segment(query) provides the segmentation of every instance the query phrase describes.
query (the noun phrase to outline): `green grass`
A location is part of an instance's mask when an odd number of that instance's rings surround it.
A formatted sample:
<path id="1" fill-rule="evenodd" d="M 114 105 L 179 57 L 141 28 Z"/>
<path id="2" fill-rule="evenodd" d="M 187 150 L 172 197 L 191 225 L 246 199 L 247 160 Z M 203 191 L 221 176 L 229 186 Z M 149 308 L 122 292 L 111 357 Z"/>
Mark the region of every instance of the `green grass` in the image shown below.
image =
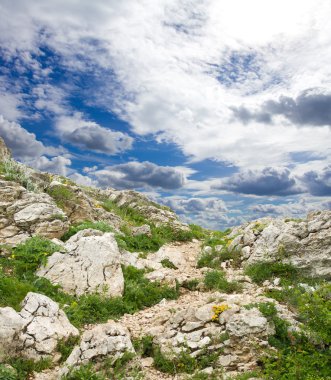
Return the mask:
<path id="1" fill-rule="evenodd" d="M 123 267 L 125 284 L 123 297 L 109 298 L 99 294 L 91 294 L 77 298 L 63 292 L 60 286 L 53 285 L 47 280 L 36 276 L 35 271 L 45 260 L 49 255 L 58 250 L 58 246 L 46 239 L 35 237 L 13 249 L 10 257 L 0 258 L 0 306 L 10 306 L 20 311 L 20 304 L 28 292 L 42 293 L 61 305 L 68 305 L 64 309 L 72 323 L 80 328 L 83 324 L 105 322 L 111 318 L 118 318 L 126 313 L 133 313 L 143 308 L 151 306 L 159 302 L 164 298 L 169 299 L 176 299 L 179 293 L 178 288 L 172 288 L 157 282 L 153 283 L 144 277 L 144 271 L 129 267 Z"/>
<path id="2" fill-rule="evenodd" d="M 93 369 L 92 364 L 88 364 L 80 367 L 71 371 L 68 375 L 62 377 L 62 380 L 106 380 L 106 379 L 103 375 L 99 374 Z"/>
<path id="3" fill-rule="evenodd" d="M 146 218 L 137 210 L 133 208 L 126 206 L 119 207 L 114 201 L 110 200 L 105 200 L 105 201 L 101 203 L 101 205 L 106 211 L 115 213 L 115 214 L 119 216 L 125 221 L 131 225 L 138 226 L 145 224 L 149 224 Z"/>
<path id="4" fill-rule="evenodd" d="M 172 288 L 166 285 L 162 285 L 157 282 L 151 282 L 144 277 L 144 271 L 131 267 L 123 267 L 123 271 L 125 284 L 123 297 L 108 298 L 97 294 L 85 295 L 74 301 L 65 310 L 70 320 L 75 326 L 80 327 L 85 324 L 89 324 L 106 322 L 109 319 L 117 319 L 126 313 L 132 314 L 137 311 L 154 305 L 159 302 L 164 298 L 169 299 L 174 299 L 178 298 L 179 293 L 177 288 Z"/>
<path id="5" fill-rule="evenodd" d="M 266 317 L 274 322 L 276 331 L 275 335 L 269 338 L 269 342 L 278 349 L 277 353 L 273 352 L 269 352 L 263 359 L 261 370 L 267 379 L 288 380 L 296 379 L 301 380 L 324 380 L 331 379 L 331 353 L 330 349 L 331 335 L 331 284 L 324 283 L 319 285 L 315 291 L 311 292 L 304 292 L 302 288 L 295 286 L 287 289 L 282 301 L 291 302 L 290 306 L 295 307 L 298 318 L 303 324 L 301 333 L 289 331 L 286 321 L 278 317 L 273 303 L 258 304 L 259 309 Z M 288 294 L 293 291 L 293 295 Z M 281 293 L 276 295 L 280 297 Z"/>
<path id="6" fill-rule="evenodd" d="M 18 377 L 17 371 L 13 368 L 7 366 L 3 364 L 0 364 L 0 380 L 19 380 Z"/>
<path id="7" fill-rule="evenodd" d="M 274 279 L 278 277 L 287 282 L 293 282 L 297 281 L 300 277 L 298 269 L 289 264 L 285 264 L 280 262 L 259 262 L 254 264 L 249 265 L 245 270 L 245 274 L 249 276 L 254 282 L 258 284 L 262 284 L 266 280 Z"/>
<path id="8" fill-rule="evenodd" d="M 236 281 L 230 282 L 226 279 L 224 271 L 214 270 L 213 271 L 207 272 L 204 279 L 204 283 L 205 287 L 209 290 L 216 290 L 227 293 L 241 292 L 242 288 L 242 285 Z"/>
<path id="9" fill-rule="evenodd" d="M 200 284 L 200 280 L 198 279 L 192 279 L 190 280 L 186 280 L 181 283 L 181 287 L 182 287 L 191 291 L 195 291 L 198 290 L 199 284 Z"/>
<path id="10" fill-rule="evenodd" d="M 164 268 L 175 269 L 175 270 L 178 269 L 168 258 L 164 258 L 166 259 L 161 260 L 161 263 Z"/>
<path id="11" fill-rule="evenodd" d="M 12 358 L 8 360 L 8 364 L 14 368 L 17 377 L 13 377 L 13 379 L 22 380 L 26 380 L 31 378 L 30 375 L 34 372 L 40 372 L 46 369 L 51 368 L 53 364 L 50 358 L 48 359 L 42 359 L 39 361 L 34 361 L 29 359 L 17 358 Z M 7 380 L 11 380 L 10 376 L 9 379 L 3 378 Z"/>
<path id="12" fill-rule="evenodd" d="M 225 245 L 222 250 L 223 251 L 217 252 L 213 246 L 212 248 L 212 252 L 210 253 L 203 253 L 200 257 L 198 261 L 197 266 L 199 268 L 207 267 L 216 269 L 221 267 L 221 263 L 228 260 L 232 259 L 233 260 L 233 264 L 235 267 L 239 267 L 241 262 L 241 256 L 240 252 L 234 251 L 232 252 L 231 253 Z"/>
<path id="13" fill-rule="evenodd" d="M 179 230 L 174 229 L 169 225 L 165 225 L 157 227 L 150 223 L 151 231 L 151 236 L 141 235 L 133 236 L 129 234 L 116 236 L 117 242 L 120 248 L 124 249 L 131 252 L 154 252 L 160 249 L 161 245 L 175 241 L 190 241 L 194 238 L 196 238 L 196 234 L 195 230 Z"/>
<path id="14" fill-rule="evenodd" d="M 75 346 L 79 343 L 80 339 L 80 337 L 71 335 L 68 339 L 63 339 L 58 342 L 57 347 L 57 353 L 58 351 L 61 355 L 61 359 L 60 361 L 61 363 L 66 361 L 66 360 L 70 355 Z"/>
<path id="15" fill-rule="evenodd" d="M 52 197 L 59 208 L 64 209 L 68 203 L 69 202 L 73 201 L 75 198 L 75 193 L 68 187 L 64 185 L 55 185 L 57 186 L 53 186 L 47 190 L 47 193 Z"/>
<path id="16" fill-rule="evenodd" d="M 114 229 L 110 225 L 105 222 L 96 222 L 87 221 L 75 225 L 71 225 L 69 229 L 61 238 L 62 241 L 66 241 L 71 237 L 81 230 L 90 229 L 90 228 L 104 232 L 114 232 Z"/>

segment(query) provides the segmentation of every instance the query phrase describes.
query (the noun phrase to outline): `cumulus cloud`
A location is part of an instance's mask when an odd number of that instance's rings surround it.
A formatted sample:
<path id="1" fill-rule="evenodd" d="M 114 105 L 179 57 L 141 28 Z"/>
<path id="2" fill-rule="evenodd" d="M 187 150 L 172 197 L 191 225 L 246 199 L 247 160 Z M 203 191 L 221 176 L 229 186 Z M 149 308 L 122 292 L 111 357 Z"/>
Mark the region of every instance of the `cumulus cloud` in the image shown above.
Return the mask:
<path id="1" fill-rule="evenodd" d="M 145 161 L 147 162 L 132 162 L 110 166 L 100 170 L 89 172 L 89 175 L 96 179 L 101 187 L 105 187 L 109 186 L 121 189 L 130 188 L 143 188 L 145 187 L 160 188 L 168 190 L 172 190 L 177 189 L 183 186 L 185 182 L 185 174 L 175 167 L 161 166 Z"/>
<path id="2" fill-rule="evenodd" d="M 232 109 L 236 118 L 245 123 L 252 121 L 256 121 L 262 123 L 271 123 L 275 115 L 279 115 L 283 116 L 295 125 L 300 126 L 310 125 L 311 126 L 331 126 L 331 94 L 327 94 L 316 92 L 316 90 L 306 90 L 297 97 L 295 98 L 285 96 L 281 96 L 278 101 L 270 100 L 262 104 L 261 108 L 257 111 L 251 111 L 247 108 L 243 106 L 239 107 L 233 107 Z"/>
<path id="3" fill-rule="evenodd" d="M 233 122 L 232 104 L 244 104 L 248 111 L 270 100 L 282 108 L 281 112 L 301 123 L 311 123 L 315 127 L 329 117 L 323 105 L 321 118 L 301 111 L 304 104 L 315 105 L 329 100 L 310 96 L 302 99 L 297 97 L 307 88 L 316 88 L 322 84 L 328 89 L 330 85 L 331 33 L 328 19 L 331 9 L 330 2 L 323 0 L 270 1 L 266 5 L 260 0 L 224 2 L 213 0 L 202 2 L 196 0 L 174 1 L 160 0 L 151 4 L 145 0 L 120 2 L 102 0 L 92 5 L 89 1 L 73 2 L 45 2 L 38 0 L 28 5 L 22 0 L 1 4 L 3 21 L 0 25 L 0 41 L 7 54 L 13 56 L 18 55 L 31 66 L 31 52 L 37 52 L 41 42 L 57 54 L 66 69 L 93 77 L 93 84 L 86 93 L 86 101 L 110 110 L 129 122 L 134 132 L 140 134 L 152 134 L 160 141 L 170 141 L 178 145 L 186 155 L 198 160 L 209 158 L 221 160 L 243 168 L 254 168 L 263 157 L 264 165 L 283 165 L 289 162 L 289 154 L 303 149 L 321 154 L 327 152 L 331 131 L 323 128 L 306 128 L 298 135 L 296 127 L 284 122 L 274 128 L 261 122 L 267 114 L 244 126 L 245 109 L 241 110 L 242 117 Z M 292 111 L 278 99 L 283 94 L 297 103 Z M 48 105 L 41 98 L 40 107 Z M 23 37 L 17 35 L 18 24 Z M 76 145 L 77 136 L 71 136 Z"/>
<path id="4" fill-rule="evenodd" d="M 331 166 L 329 166 L 320 171 L 309 171 L 305 173 L 301 179 L 306 186 L 310 194 L 317 196 L 331 196 Z"/>
<path id="5" fill-rule="evenodd" d="M 250 171 L 252 170 L 237 173 L 230 177 L 222 180 L 220 184 L 213 186 L 217 189 L 225 190 L 237 193 L 264 196 L 273 196 L 271 195 L 282 196 L 296 194 L 302 192 L 303 190 L 299 188 L 295 179 L 291 175 L 290 171 L 287 168 L 279 169 L 267 167 L 260 171 Z"/>
<path id="6" fill-rule="evenodd" d="M 41 171 L 44 171 L 57 174 L 64 176 L 65 176 L 69 173 L 69 169 L 68 168 L 71 164 L 72 163 L 70 159 L 66 157 L 61 156 L 57 156 L 50 158 L 50 159 L 44 156 L 42 156 L 32 161 L 28 162 L 29 165 Z"/>
<path id="7" fill-rule="evenodd" d="M 4 140 L 6 144 L 11 150 L 14 157 L 20 160 L 25 161 L 38 157 L 48 152 L 49 153 L 54 152 L 55 154 L 55 149 L 47 147 L 40 141 L 38 141 L 35 134 L 29 132 L 17 123 L 8 121 L 0 114 L 0 135 Z"/>
<path id="8" fill-rule="evenodd" d="M 77 172 L 72 174 L 68 177 L 70 178 L 75 182 L 80 185 L 85 186 L 94 186 L 94 187 L 98 186 L 98 182 L 89 177 L 88 177 Z"/>
<path id="9" fill-rule="evenodd" d="M 156 198 L 157 201 L 168 206 L 178 214 L 182 220 L 188 223 L 194 223 L 209 228 L 225 228 L 229 226 L 232 226 L 238 223 L 238 218 L 228 215 L 229 211 L 224 201 L 214 197 L 198 197 L 186 198 L 173 196 L 175 197 Z"/>
<path id="10" fill-rule="evenodd" d="M 130 149 L 132 148 L 133 138 L 128 135 L 127 134 L 102 127 L 95 122 L 84 120 L 84 119 L 81 113 L 76 113 L 72 116 L 62 116 L 58 118 L 56 128 L 63 141 L 78 147 L 82 149 L 86 149 L 101 153 L 104 153 L 110 155 L 115 155 Z"/>

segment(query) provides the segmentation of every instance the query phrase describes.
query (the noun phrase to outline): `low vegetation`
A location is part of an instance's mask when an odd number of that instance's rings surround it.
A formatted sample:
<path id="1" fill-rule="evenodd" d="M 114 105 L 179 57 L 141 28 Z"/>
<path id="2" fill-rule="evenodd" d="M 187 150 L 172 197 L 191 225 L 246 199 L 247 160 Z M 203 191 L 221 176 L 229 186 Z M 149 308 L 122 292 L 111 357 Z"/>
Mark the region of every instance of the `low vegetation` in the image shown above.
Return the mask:
<path id="1" fill-rule="evenodd" d="M 96 222 L 86 221 L 84 222 L 79 224 L 71 225 L 69 229 L 61 238 L 62 241 L 66 241 L 71 237 L 81 230 L 90 229 L 98 230 L 104 232 L 114 232 L 114 229 L 110 225 L 105 222 Z"/>
<path id="2" fill-rule="evenodd" d="M 21 165 L 12 159 L 8 159 L 0 162 L 0 174 L 4 175 L 5 180 L 14 181 L 18 183 L 24 187 L 29 191 L 37 191 L 36 185 L 32 182 L 27 173 L 27 169 L 22 165 Z"/>
<path id="3" fill-rule="evenodd" d="M 54 186 L 53 186 L 48 189 L 47 192 L 54 200 L 58 207 L 64 210 L 68 202 L 72 202 L 75 198 L 75 194 L 71 188 L 65 185 L 59 185 L 61 184 Z"/>
<path id="4" fill-rule="evenodd" d="M 125 286 L 123 297 L 109 298 L 99 294 L 91 294 L 77 298 L 63 292 L 60 287 L 52 284 L 47 279 L 36 277 L 35 270 L 46 260 L 49 255 L 58 250 L 58 246 L 46 239 L 34 237 L 21 244 L 16 248 L 12 249 L 11 254 L 7 257 L 0 258 L 0 306 L 10 306 L 18 310 L 22 309 L 20 305 L 27 293 L 31 291 L 46 295 L 63 306 L 67 305 L 64 309 L 71 322 L 78 327 L 88 323 L 96 323 L 118 318 L 126 313 L 133 313 L 145 307 L 149 307 L 159 302 L 164 298 L 169 299 L 176 299 L 179 294 L 178 286 L 174 288 L 149 281 L 144 276 L 144 271 L 131 267 L 123 267 Z"/>
<path id="5" fill-rule="evenodd" d="M 117 242 L 120 248 L 133 252 L 154 252 L 158 250 L 163 245 L 175 241 L 183 241 L 181 242 L 189 241 L 200 236 L 198 231 L 194 226 L 187 230 L 176 229 L 169 225 L 164 225 L 157 227 L 150 223 L 151 231 L 151 236 L 148 236 L 145 234 L 134 236 L 127 230 L 124 230 L 125 234 L 116 236 Z"/>
<path id="6" fill-rule="evenodd" d="M 261 369 L 260 376 L 270 379 L 288 380 L 292 379 L 305 380 L 326 380 L 331 378 L 331 353 L 330 349 L 331 335 L 331 285 L 324 283 L 319 285 L 315 291 L 305 291 L 299 286 L 288 287 L 283 291 L 278 292 L 276 298 L 289 303 L 290 307 L 294 308 L 302 325 L 301 332 L 290 330 L 287 322 L 278 316 L 275 305 L 271 303 L 263 303 L 247 306 L 250 307 L 258 307 L 262 314 L 274 323 L 275 327 L 275 335 L 269 338 L 269 343 L 277 349 L 277 351 L 271 351 L 261 358 Z M 284 291 L 284 295 L 280 294 Z"/>
<path id="7" fill-rule="evenodd" d="M 284 282 L 295 282 L 301 277 L 298 271 L 295 267 L 290 264 L 285 264 L 281 262 L 273 262 L 275 263 L 267 262 L 259 262 L 254 264 L 249 265 L 245 270 L 245 274 L 249 276 L 254 282 L 258 284 L 262 284 L 266 280 L 271 280 L 276 278 L 280 278 Z"/>
<path id="8" fill-rule="evenodd" d="M 242 290 L 242 286 L 239 282 L 233 281 L 231 282 L 227 280 L 224 272 L 219 270 L 212 270 L 214 271 L 207 272 L 205 276 L 204 283 L 205 287 L 209 290 L 217 290 L 221 292 L 230 293 L 239 292 Z"/>
<path id="9" fill-rule="evenodd" d="M 197 357 L 192 357 L 185 348 L 183 345 L 183 350 L 178 354 L 173 355 L 169 354 L 169 356 L 164 354 L 161 350 L 159 346 L 153 343 L 153 337 L 149 336 L 145 336 L 140 339 L 133 340 L 133 342 L 136 352 L 142 357 L 153 357 L 154 361 L 154 367 L 160 371 L 166 373 L 173 375 L 180 373 L 192 374 L 195 372 L 215 364 L 220 354 L 219 349 L 212 352 L 206 350 Z"/>

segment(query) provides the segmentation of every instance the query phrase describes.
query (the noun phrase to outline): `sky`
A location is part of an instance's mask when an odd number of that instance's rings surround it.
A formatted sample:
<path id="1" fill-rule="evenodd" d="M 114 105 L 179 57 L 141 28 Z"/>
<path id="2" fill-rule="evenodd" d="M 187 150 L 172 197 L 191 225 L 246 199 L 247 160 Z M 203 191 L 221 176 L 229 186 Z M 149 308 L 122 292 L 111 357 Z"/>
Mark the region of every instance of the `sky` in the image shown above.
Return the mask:
<path id="1" fill-rule="evenodd" d="M 331 209 L 331 2 L 327 0 L 94 0 L 1 0 L 0 5 L 0 133 L 16 159 L 34 168 L 67 176 L 82 185 L 141 190 L 152 199 L 173 208 L 184 221 L 215 229 L 222 229 L 261 217 L 301 217 L 311 210 Z"/>

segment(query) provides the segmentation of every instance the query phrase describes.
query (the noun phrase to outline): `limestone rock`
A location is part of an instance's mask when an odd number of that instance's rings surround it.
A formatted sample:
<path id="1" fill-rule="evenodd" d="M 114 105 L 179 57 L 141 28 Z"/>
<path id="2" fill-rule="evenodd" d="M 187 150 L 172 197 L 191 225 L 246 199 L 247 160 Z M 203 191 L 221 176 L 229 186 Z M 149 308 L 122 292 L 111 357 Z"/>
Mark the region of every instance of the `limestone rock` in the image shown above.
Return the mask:
<path id="1" fill-rule="evenodd" d="M 250 310 L 247 310 L 243 308 L 240 312 L 232 315 L 226 325 L 226 329 L 229 334 L 237 337 L 241 337 L 256 334 L 254 335 L 265 336 L 272 335 L 274 332 L 273 326 L 271 326 L 265 317 L 261 313 L 258 309 L 254 308 Z"/>
<path id="2" fill-rule="evenodd" d="M 68 229 L 68 221 L 67 217 L 62 210 L 58 208 L 50 196 L 44 193 L 38 193 L 30 192 L 16 182 L 0 180 L 0 197 L 2 201 L 0 208 L 2 220 L 0 231 L 0 243 L 15 244 L 19 243 L 36 234 L 48 238 L 57 238 L 62 236 Z"/>
<path id="3" fill-rule="evenodd" d="M 22 310 L 18 313 L 13 309 L 8 307 L 0 309 L 0 346 L 4 348 L 0 355 L 0 361 L 6 355 L 14 356 L 19 355 L 28 359 L 39 360 L 43 357 L 54 357 L 57 345 L 60 340 L 69 338 L 69 336 L 78 336 L 79 332 L 75 327 L 71 325 L 66 315 L 54 301 L 43 295 L 29 292 L 22 303 Z"/>
<path id="4" fill-rule="evenodd" d="M 114 360 L 121 357 L 126 352 L 134 352 L 134 350 L 128 330 L 116 322 L 111 321 L 105 324 L 97 325 L 90 330 L 85 331 L 82 336 L 80 344 L 76 346 L 67 360 L 64 367 L 61 372 L 62 375 L 66 374 L 69 368 L 72 368 L 77 366 L 86 364 L 92 361 L 95 362 L 109 356 Z"/>
<path id="5" fill-rule="evenodd" d="M 146 224 L 141 226 L 136 227 L 132 227 L 132 234 L 133 236 L 144 235 L 151 236 L 151 229 L 149 225 Z"/>
<path id="6" fill-rule="evenodd" d="M 121 266 L 120 253 L 113 233 L 105 233 L 90 229 L 86 229 L 71 237 L 64 246 L 65 252 L 57 252 L 50 256 L 46 265 L 38 270 L 37 275 L 41 277 L 45 277 L 53 283 L 61 285 L 65 292 L 79 296 L 88 293 L 100 292 L 108 296 L 118 296 L 122 295 L 124 288 L 124 280 Z"/>
<path id="7" fill-rule="evenodd" d="M 261 261 L 277 261 L 281 260 L 285 263 L 290 263 L 303 271 L 307 275 L 319 277 L 331 278 L 331 211 L 324 211 L 310 213 L 307 218 L 301 221 L 285 219 L 262 219 L 234 229 L 230 235 L 236 236 L 230 245 L 229 250 L 241 250 L 245 265 Z"/>

